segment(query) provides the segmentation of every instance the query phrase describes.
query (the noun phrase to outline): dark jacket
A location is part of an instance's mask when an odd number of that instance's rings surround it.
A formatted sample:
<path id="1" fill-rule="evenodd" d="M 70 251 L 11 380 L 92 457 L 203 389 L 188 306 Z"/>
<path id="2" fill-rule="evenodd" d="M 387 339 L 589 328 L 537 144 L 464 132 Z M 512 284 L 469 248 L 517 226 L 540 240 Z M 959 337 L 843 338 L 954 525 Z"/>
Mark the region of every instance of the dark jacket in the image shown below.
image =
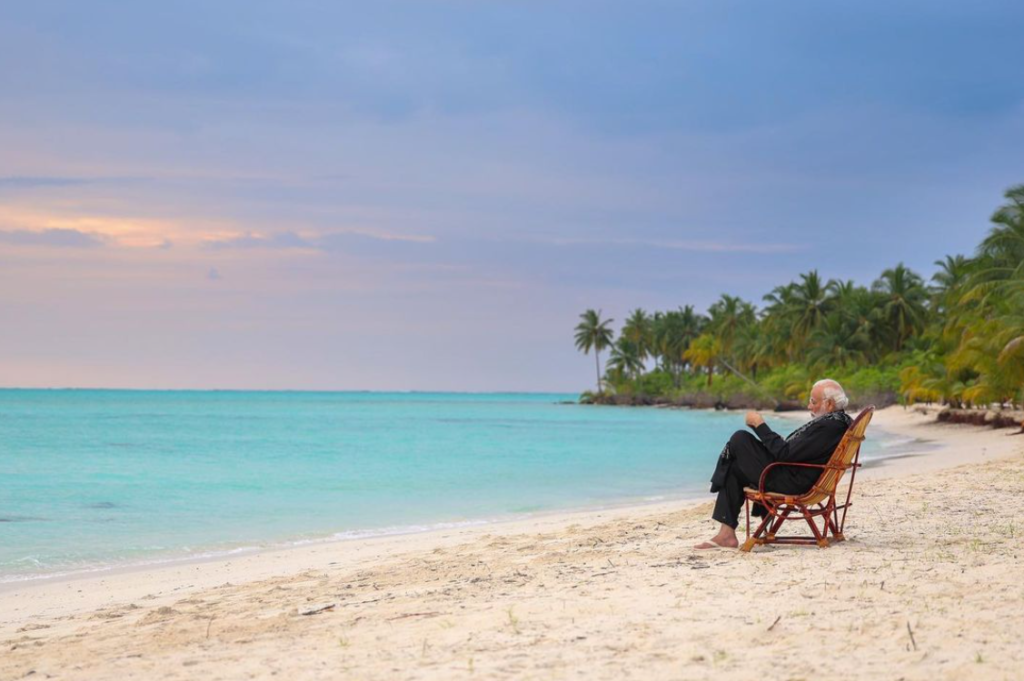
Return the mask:
<path id="1" fill-rule="evenodd" d="M 828 461 L 853 420 L 844 412 L 839 410 L 814 418 L 783 438 L 763 423 L 754 429 L 771 462 L 785 462 L 823 464 Z M 792 494 L 807 492 L 821 474 L 822 469 L 794 467 L 775 467 L 766 482 L 766 488 L 770 491 Z M 717 492 L 723 485 L 734 455 L 727 444 L 720 456 L 711 480 L 711 493 Z"/>
<path id="2" fill-rule="evenodd" d="M 763 423 L 754 430 L 774 461 L 781 462 L 826 464 L 853 420 L 841 409 L 815 418 L 791 433 L 784 439 Z M 822 469 L 794 467 L 775 467 L 766 486 L 783 493 L 801 493 L 807 491 L 821 475 Z"/>

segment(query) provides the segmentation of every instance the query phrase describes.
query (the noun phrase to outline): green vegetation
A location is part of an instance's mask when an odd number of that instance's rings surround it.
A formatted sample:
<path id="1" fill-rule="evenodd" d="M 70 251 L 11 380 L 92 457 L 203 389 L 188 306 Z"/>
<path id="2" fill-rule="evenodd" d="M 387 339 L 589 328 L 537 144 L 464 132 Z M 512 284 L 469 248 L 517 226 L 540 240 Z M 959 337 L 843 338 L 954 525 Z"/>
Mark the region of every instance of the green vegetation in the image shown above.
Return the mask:
<path id="1" fill-rule="evenodd" d="M 885 271 L 868 288 L 850 281 L 824 280 L 815 269 L 765 295 L 763 308 L 726 293 L 702 315 L 688 305 L 673 311 L 649 313 L 637 308 L 629 316 L 616 339 L 611 330 L 612 319 L 601 319 L 601 313 L 587 309 L 576 329 L 576 347 L 585 353 L 593 349 L 598 363 L 598 393 L 583 393 L 582 401 L 641 402 L 654 399 L 705 407 L 717 403 L 766 407 L 803 402 L 814 380 L 826 376 L 840 380 L 856 404 L 938 402 L 960 407 L 1021 404 L 1024 399 L 1024 184 L 1006 191 L 1006 202 L 991 218 L 993 226 L 973 257 L 949 256 L 935 263 L 938 269 L 928 282 L 901 263 Z M 610 347 L 610 357 L 602 380 L 598 352 Z"/>
<path id="2" fill-rule="evenodd" d="M 592 348 L 595 353 L 595 357 L 597 372 L 597 386 L 599 393 L 602 389 L 600 363 L 599 352 L 612 344 L 613 333 L 608 326 L 612 320 L 600 320 L 600 311 L 588 310 L 580 316 L 582 320 L 577 326 L 575 336 L 576 348 L 588 354 Z"/>

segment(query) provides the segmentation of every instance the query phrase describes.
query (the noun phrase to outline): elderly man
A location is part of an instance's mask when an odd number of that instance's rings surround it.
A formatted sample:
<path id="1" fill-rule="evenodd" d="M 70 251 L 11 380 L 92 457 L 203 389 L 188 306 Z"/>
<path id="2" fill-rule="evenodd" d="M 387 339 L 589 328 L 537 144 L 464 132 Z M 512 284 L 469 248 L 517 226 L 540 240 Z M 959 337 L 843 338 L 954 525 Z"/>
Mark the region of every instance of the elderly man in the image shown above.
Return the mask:
<path id="1" fill-rule="evenodd" d="M 808 408 L 813 418 L 784 439 L 769 428 L 760 415 L 753 411 L 747 413 L 745 422 L 757 435 L 737 430 L 722 451 L 712 481 L 711 491 L 719 494 L 711 517 L 722 524 L 719 531 L 710 541 L 696 545 L 696 549 L 738 548 L 736 532 L 739 514 L 744 502 L 743 487 L 757 487 L 763 470 L 772 462 L 826 463 L 851 423 L 851 418 L 843 411 L 849 402 L 841 386 L 835 380 L 825 379 L 814 384 L 810 394 Z M 795 467 L 776 467 L 765 482 L 767 490 L 789 494 L 798 494 L 808 491 L 820 475 L 822 469 Z"/>

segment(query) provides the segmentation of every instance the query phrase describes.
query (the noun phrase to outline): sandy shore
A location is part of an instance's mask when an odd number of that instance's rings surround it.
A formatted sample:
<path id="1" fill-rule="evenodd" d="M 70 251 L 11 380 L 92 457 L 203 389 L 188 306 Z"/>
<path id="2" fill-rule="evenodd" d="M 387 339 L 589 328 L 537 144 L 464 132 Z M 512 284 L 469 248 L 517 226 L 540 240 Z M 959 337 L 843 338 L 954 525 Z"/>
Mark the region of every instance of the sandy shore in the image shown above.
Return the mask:
<path id="1" fill-rule="evenodd" d="M 316 545 L 213 561 L 61 581 L 10 586 L 0 592 L 0 679 L 249 678 L 253 677 L 393 679 L 502 678 L 748 679 L 756 674 L 776 678 L 1024 679 L 1022 532 L 1016 511 L 1024 497 L 1024 436 L 970 427 L 935 425 L 919 413 L 892 407 L 877 414 L 874 426 L 944 445 L 935 450 L 864 469 L 847 526 L 848 541 L 830 548 L 766 548 L 753 553 L 692 551 L 690 546 L 714 532 L 709 503 L 675 503 L 547 517 L 452 531 Z"/>

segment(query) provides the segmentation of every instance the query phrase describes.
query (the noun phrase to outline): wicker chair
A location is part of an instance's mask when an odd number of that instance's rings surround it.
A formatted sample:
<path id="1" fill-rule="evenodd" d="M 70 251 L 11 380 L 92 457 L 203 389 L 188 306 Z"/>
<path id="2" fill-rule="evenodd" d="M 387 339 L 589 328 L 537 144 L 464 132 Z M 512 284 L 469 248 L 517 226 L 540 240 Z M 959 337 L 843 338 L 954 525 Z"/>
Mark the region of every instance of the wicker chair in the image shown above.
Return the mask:
<path id="1" fill-rule="evenodd" d="M 750 552 L 754 546 L 773 543 L 788 544 L 816 544 L 821 548 L 829 547 L 830 539 L 837 542 L 845 539 L 843 532 L 847 511 L 849 507 L 856 471 L 861 465 L 859 461 L 860 445 L 865 438 L 864 434 L 874 412 L 874 406 L 864 409 L 852 423 L 826 464 L 775 462 L 766 467 L 761 476 L 758 489 L 745 488 L 746 504 L 746 540 L 741 547 L 741 551 Z M 823 473 L 807 493 L 799 495 L 789 495 L 771 492 L 764 488 L 770 470 L 781 466 L 820 468 Z M 802 517 L 810 527 L 813 536 L 778 536 L 777 532 L 785 521 Z M 767 510 L 767 514 L 754 533 L 750 532 L 750 503 L 761 503 Z M 835 496 L 838 485 L 847 469 L 851 469 L 851 477 L 844 504 L 838 504 Z M 818 526 L 819 518 L 823 527 Z"/>

